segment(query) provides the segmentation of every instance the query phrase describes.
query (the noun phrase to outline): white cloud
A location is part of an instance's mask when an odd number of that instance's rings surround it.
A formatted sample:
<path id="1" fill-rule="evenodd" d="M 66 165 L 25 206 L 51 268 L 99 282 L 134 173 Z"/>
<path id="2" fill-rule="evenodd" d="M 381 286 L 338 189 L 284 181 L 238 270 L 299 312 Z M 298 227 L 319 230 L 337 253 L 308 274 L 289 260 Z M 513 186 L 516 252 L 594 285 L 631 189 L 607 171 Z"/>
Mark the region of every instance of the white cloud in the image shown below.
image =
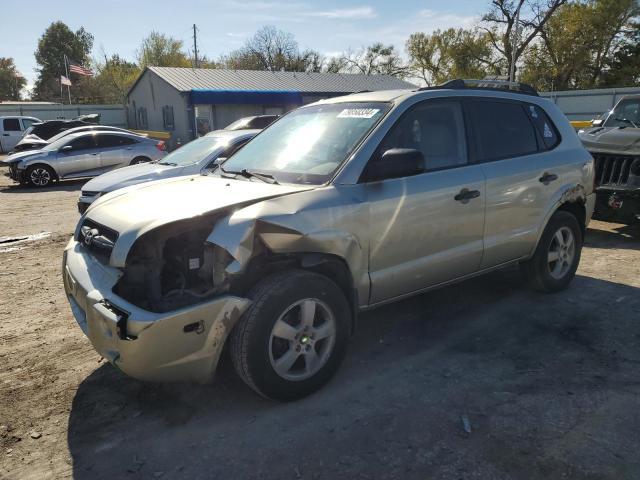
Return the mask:
<path id="1" fill-rule="evenodd" d="M 322 11 L 316 11 L 305 13 L 306 16 L 333 19 L 370 19 L 375 18 L 378 16 L 375 10 L 369 6 L 362 6 L 360 7 L 341 9 L 337 9 Z"/>

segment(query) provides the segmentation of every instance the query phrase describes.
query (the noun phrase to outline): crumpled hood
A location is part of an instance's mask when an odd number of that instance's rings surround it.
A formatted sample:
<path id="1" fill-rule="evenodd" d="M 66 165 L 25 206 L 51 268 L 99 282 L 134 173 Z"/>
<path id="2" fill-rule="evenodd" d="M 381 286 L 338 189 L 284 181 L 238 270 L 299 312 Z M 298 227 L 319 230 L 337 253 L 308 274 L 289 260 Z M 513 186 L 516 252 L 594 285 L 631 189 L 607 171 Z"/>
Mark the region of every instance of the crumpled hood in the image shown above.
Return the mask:
<path id="1" fill-rule="evenodd" d="M 22 138 L 16 145 L 31 144 L 41 146 L 46 146 L 49 142 L 45 140 L 44 140 L 38 136 L 33 134 L 29 134 Z"/>
<path id="2" fill-rule="evenodd" d="M 314 188 L 314 186 L 302 185 L 287 186 L 264 183 L 260 181 L 236 180 L 204 175 L 195 175 L 144 183 L 117 190 L 101 197 L 89 207 L 85 216 L 97 223 L 116 230 L 119 236 L 112 253 L 110 264 L 116 267 L 123 267 L 129 250 L 137 239 L 143 234 L 157 227 L 177 221 L 187 219 L 220 210 L 243 206 L 263 200 Z"/>
<path id="3" fill-rule="evenodd" d="M 180 170 L 183 167 L 178 167 L 166 165 L 160 165 L 156 163 L 143 163 L 113 170 L 103 174 L 87 182 L 82 188 L 83 191 L 100 192 L 110 192 L 117 189 L 143 182 L 165 178 L 176 170 Z"/>
<path id="4" fill-rule="evenodd" d="M 587 150 L 609 152 L 618 152 L 628 154 L 640 154 L 640 129 L 636 128 L 600 127 L 594 127 L 586 130 L 578 135 Z"/>
<path id="5" fill-rule="evenodd" d="M 20 161 L 25 160 L 30 157 L 41 156 L 39 157 L 44 157 L 48 156 L 49 152 L 40 150 L 26 150 L 28 151 L 17 152 L 8 156 L 7 158 L 2 161 L 6 164 L 11 164 L 16 163 Z"/>

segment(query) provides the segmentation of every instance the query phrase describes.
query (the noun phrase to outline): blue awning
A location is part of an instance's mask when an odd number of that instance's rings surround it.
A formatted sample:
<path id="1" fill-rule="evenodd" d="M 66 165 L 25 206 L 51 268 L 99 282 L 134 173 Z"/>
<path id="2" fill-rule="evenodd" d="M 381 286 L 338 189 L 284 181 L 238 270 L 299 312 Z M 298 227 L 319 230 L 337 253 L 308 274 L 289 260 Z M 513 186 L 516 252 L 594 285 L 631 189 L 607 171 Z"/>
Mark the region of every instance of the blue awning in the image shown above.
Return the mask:
<path id="1" fill-rule="evenodd" d="M 191 104 L 255 104 L 278 105 L 286 104 L 291 105 L 302 105 L 302 94 L 298 91 L 292 91 L 270 90 L 266 91 L 246 90 L 223 90 L 201 89 L 192 89 L 190 93 Z"/>

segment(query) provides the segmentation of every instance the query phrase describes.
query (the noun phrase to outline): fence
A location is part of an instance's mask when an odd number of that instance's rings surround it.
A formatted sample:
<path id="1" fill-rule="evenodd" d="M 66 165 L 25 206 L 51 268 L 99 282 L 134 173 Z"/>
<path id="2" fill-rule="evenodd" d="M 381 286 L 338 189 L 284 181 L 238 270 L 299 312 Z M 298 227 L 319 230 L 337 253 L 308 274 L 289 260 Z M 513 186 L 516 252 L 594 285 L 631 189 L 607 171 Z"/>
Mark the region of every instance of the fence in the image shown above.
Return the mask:
<path id="1" fill-rule="evenodd" d="M 603 113 L 612 109 L 613 107 L 622 96 L 633 94 L 640 94 L 640 88 L 634 87 L 628 88 L 602 89 L 549 92 L 541 92 L 540 95 L 549 99 L 555 103 L 565 114 L 571 120 L 589 120 L 597 117 Z"/>
<path id="2" fill-rule="evenodd" d="M 18 115 L 23 116 L 30 116 L 38 118 L 42 120 L 71 119 L 80 115 L 97 113 L 101 115 L 100 120 L 100 124 L 126 128 L 127 126 L 126 113 L 125 108 L 121 105 L 71 105 L 51 104 L 25 104 L 12 103 L 8 104 L 0 104 L 0 116 Z"/>

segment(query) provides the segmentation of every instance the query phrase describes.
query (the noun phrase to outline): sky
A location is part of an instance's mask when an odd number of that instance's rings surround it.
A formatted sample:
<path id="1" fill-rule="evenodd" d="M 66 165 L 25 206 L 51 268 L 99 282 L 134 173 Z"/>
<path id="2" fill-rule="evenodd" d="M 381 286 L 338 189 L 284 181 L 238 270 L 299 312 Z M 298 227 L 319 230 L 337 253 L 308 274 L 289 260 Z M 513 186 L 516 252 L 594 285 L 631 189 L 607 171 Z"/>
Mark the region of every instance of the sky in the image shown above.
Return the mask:
<path id="1" fill-rule="evenodd" d="M 13 57 L 19 70 L 26 77 L 30 88 L 36 78 L 34 53 L 39 38 L 52 22 L 61 20 L 74 31 L 82 26 L 94 35 L 93 57 L 98 58 L 116 53 L 132 61 L 143 38 L 154 30 L 184 41 L 185 49 L 192 50 L 192 24 L 198 25 L 198 52 L 214 59 L 241 46 L 247 38 L 264 25 L 273 25 L 294 35 L 301 48 L 311 48 L 327 55 L 335 55 L 348 49 L 357 50 L 378 41 L 394 45 L 404 51 L 404 44 L 409 34 L 420 31 L 429 32 L 439 28 L 473 26 L 488 6 L 489 0 L 327 0 L 323 1 L 311 0 L 101 0 L 57 0 L 29 0 L 27 12 L 22 2 L 11 1 L 3 2 L 0 26 L 0 57 Z"/>

